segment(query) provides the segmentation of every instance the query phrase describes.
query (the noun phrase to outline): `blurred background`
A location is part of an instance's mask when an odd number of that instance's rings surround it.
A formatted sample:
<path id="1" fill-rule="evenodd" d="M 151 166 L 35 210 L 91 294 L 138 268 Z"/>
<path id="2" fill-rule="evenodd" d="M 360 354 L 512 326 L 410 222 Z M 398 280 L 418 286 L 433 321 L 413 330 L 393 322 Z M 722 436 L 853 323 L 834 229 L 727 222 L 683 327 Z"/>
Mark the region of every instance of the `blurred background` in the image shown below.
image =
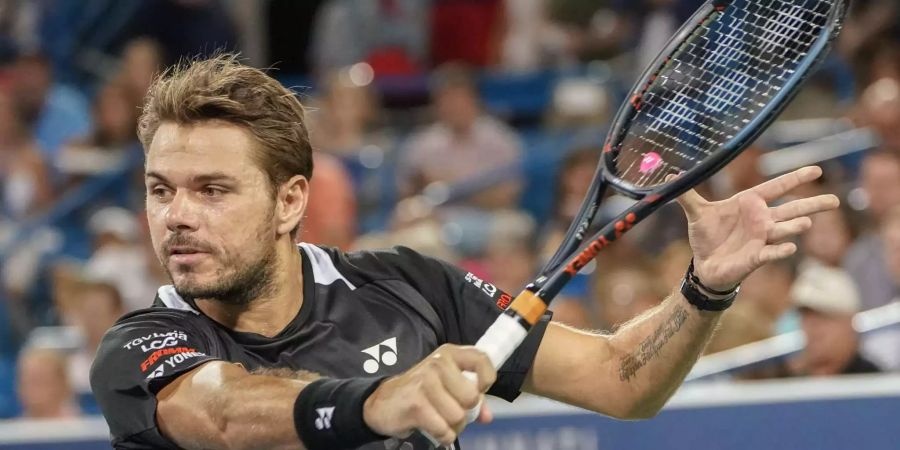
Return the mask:
<path id="1" fill-rule="evenodd" d="M 316 167 L 302 241 L 351 249 L 406 245 L 457 264 L 505 290 L 518 292 L 555 248 L 577 210 L 592 176 L 609 121 L 635 79 L 677 28 L 703 2 L 693 0 L 0 0 L 0 419 L 68 419 L 98 415 L 88 384 L 88 369 L 102 333 L 123 313 L 148 306 L 166 278 L 150 249 L 143 207 L 142 152 L 134 129 L 144 93 L 157 72 L 182 58 L 207 55 L 221 49 L 240 52 L 246 63 L 265 69 L 297 93 L 307 109 Z M 834 193 L 842 198 L 842 209 L 816 216 L 794 259 L 761 268 L 744 283 L 741 295 L 692 376 L 688 387 L 708 381 L 743 386 L 770 386 L 759 393 L 797 392 L 842 374 L 889 373 L 900 368 L 897 297 L 900 280 L 900 4 L 895 0 L 856 0 L 835 52 L 777 123 L 756 144 L 700 189 L 708 198 L 721 199 L 796 167 L 816 163 L 825 169 L 825 178 L 795 195 Z M 612 246 L 571 283 L 554 306 L 555 319 L 575 326 L 610 330 L 656 304 L 679 283 L 691 256 L 682 212 L 671 204 Z M 577 427 L 544 440 L 524 439 L 514 448 L 601 448 L 618 434 L 590 438 L 596 418 L 582 435 Z M 502 415 L 496 428 L 474 428 L 468 448 L 511 448 L 498 436 L 512 432 Z M 605 202 L 600 221 L 629 206 L 629 200 L 613 196 Z M 16 422 L 2 430 L 29 430 L 36 422 Z M 897 398 L 900 381 L 890 377 L 889 388 Z M 879 406 L 900 415 L 896 400 Z M 877 385 L 859 380 L 848 388 Z M 40 448 L 77 448 L 59 443 Z M 10 448 L 26 448 L 24 438 Z M 62 427 L 78 436 L 78 427 Z M 47 428 L 30 432 L 39 438 Z"/>

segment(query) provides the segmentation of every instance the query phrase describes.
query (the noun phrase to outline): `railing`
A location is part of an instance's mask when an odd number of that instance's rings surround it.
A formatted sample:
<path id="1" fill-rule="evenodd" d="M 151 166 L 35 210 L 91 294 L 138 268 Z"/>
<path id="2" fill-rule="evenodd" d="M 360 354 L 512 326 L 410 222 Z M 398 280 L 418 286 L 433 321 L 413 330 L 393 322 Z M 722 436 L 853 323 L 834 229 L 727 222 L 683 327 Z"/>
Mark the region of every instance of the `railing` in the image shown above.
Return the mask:
<path id="1" fill-rule="evenodd" d="M 699 360 L 687 377 L 686 381 L 694 381 L 726 376 L 780 361 L 799 352 L 805 346 L 805 339 L 801 331 L 796 331 L 772 337 L 767 339 L 703 357 Z M 858 313 L 853 320 L 854 327 L 860 335 L 864 336 L 900 326 L 900 302 L 894 302 L 885 306 Z"/>

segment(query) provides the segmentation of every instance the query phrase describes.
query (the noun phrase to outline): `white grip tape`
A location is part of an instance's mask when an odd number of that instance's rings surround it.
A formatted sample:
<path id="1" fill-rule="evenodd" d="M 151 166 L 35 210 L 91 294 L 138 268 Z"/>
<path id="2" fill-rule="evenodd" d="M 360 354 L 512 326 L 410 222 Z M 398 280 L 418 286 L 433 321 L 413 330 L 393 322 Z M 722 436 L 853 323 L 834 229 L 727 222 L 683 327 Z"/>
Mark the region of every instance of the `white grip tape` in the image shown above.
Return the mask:
<path id="1" fill-rule="evenodd" d="M 477 342 L 475 347 L 485 353 L 489 358 L 494 368 L 499 369 L 525 339 L 528 331 L 521 325 L 517 319 L 505 314 L 501 314 Z M 481 407 L 481 403 L 467 412 L 466 418 L 468 423 L 474 422 L 478 417 Z M 470 372 L 464 372 L 466 377 L 477 383 L 477 374 Z"/>
<path id="2" fill-rule="evenodd" d="M 495 369 L 499 369 L 526 338 L 528 330 L 520 324 L 518 320 L 506 314 L 501 314 L 477 342 L 475 347 L 487 355 Z M 477 406 L 467 411 L 466 417 L 467 423 L 473 422 L 478 418 L 481 407 L 481 402 Z M 462 374 L 474 383 L 477 383 L 477 373 L 467 371 Z M 439 442 L 427 433 L 423 433 L 436 447 L 440 447 Z"/>

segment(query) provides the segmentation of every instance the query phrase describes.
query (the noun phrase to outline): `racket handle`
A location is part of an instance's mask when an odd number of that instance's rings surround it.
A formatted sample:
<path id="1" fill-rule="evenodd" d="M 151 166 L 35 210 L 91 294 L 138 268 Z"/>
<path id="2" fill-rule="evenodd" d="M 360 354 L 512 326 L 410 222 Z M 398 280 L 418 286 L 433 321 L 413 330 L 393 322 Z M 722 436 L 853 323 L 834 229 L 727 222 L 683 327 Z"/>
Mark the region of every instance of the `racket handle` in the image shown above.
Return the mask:
<path id="1" fill-rule="evenodd" d="M 495 369 L 499 369 L 526 338 L 528 331 L 516 318 L 506 314 L 501 314 L 476 343 L 475 347 L 487 355 Z M 477 406 L 467 411 L 466 416 L 467 423 L 473 423 L 478 417 L 482 405 L 480 401 Z M 477 373 L 466 371 L 462 374 L 474 383 L 477 383 Z M 433 437 L 423 432 L 424 436 L 430 440 L 435 447 L 440 448 L 440 443 Z"/>

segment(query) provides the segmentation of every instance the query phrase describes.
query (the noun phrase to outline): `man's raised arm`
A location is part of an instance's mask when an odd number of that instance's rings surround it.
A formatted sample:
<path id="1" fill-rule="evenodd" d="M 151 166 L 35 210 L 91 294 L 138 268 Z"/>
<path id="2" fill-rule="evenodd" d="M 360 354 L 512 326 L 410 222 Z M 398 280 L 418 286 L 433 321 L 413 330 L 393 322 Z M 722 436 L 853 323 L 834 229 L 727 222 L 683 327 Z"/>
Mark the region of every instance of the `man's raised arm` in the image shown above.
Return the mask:
<path id="1" fill-rule="evenodd" d="M 838 207 L 838 200 L 833 194 L 795 200 L 776 206 L 769 205 L 795 188 L 822 175 L 818 167 L 807 167 L 767 182 L 720 202 L 708 202 L 692 190 L 678 200 L 688 217 L 690 241 L 694 256 L 694 280 L 687 283 L 688 292 L 679 287 L 662 304 L 622 327 L 613 335 L 584 332 L 555 324 L 547 329 L 525 386 L 526 391 L 620 418 L 642 418 L 655 415 L 677 389 L 705 347 L 721 315 L 717 301 L 728 301 L 730 292 L 755 269 L 768 262 L 788 257 L 798 250 L 790 239 L 811 227 L 809 215 Z"/>

